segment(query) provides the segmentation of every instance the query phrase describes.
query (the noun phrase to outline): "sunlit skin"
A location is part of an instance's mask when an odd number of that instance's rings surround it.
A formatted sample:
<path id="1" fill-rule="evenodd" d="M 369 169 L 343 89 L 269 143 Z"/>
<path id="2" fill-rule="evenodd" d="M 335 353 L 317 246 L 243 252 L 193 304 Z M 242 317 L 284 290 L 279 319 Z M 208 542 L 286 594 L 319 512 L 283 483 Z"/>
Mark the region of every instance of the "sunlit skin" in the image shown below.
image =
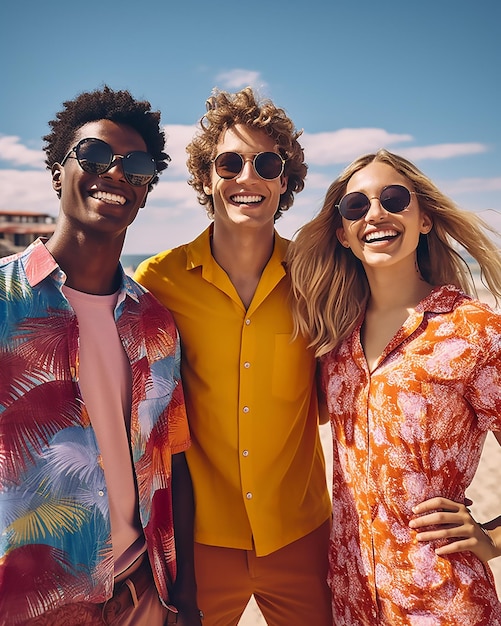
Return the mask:
<path id="1" fill-rule="evenodd" d="M 336 232 L 340 243 L 351 250 L 363 264 L 370 287 L 370 297 L 362 330 L 362 343 L 370 372 L 374 369 L 382 352 L 391 339 L 420 301 L 429 294 L 433 287 L 422 278 L 416 263 L 416 250 L 420 234 L 428 233 L 433 226 L 432 219 L 421 211 L 416 195 L 412 194 L 409 206 L 400 213 L 393 214 L 386 211 L 379 202 L 380 193 L 385 186 L 399 184 L 413 192 L 411 182 L 386 163 L 373 162 L 354 174 L 347 185 L 346 193 L 361 191 L 371 199 L 370 209 L 365 216 L 355 221 L 343 220 L 343 227 Z M 472 502 L 458 503 L 446 498 L 436 497 L 418 504 L 413 510 L 416 517 L 410 521 L 409 526 L 416 531 L 416 541 L 429 542 L 446 539 L 450 542 L 436 549 L 437 555 L 446 555 L 467 550 L 472 552 L 484 562 L 501 555 L 501 516 L 485 525 L 487 532 L 473 519 L 467 507 Z M 501 445 L 501 433 L 495 434 Z"/>
<path id="2" fill-rule="evenodd" d="M 338 230 L 338 238 L 342 244 L 350 248 L 363 264 L 369 280 L 395 280 L 395 275 L 403 278 L 406 274 L 413 279 L 416 273 L 415 264 L 416 250 L 420 234 L 431 230 L 431 219 L 420 211 L 416 195 L 412 192 L 409 206 L 400 213 L 390 213 L 383 208 L 379 201 L 379 197 L 383 188 L 389 185 L 397 184 L 402 185 L 413 192 L 413 188 L 409 180 L 385 163 L 373 162 L 354 174 L 347 184 L 346 194 L 356 191 L 364 192 L 371 201 L 370 209 L 365 216 L 355 221 L 343 219 L 343 229 Z M 379 237 L 370 241 L 366 238 Z"/>
<path id="3" fill-rule="evenodd" d="M 121 159 L 117 159 L 108 171 L 100 175 L 85 172 L 75 158 L 68 158 L 63 165 L 54 164 L 52 175 L 53 189 L 60 194 L 60 209 L 55 233 L 47 243 L 47 247 L 67 275 L 67 285 L 84 292 L 98 294 L 111 293 L 116 289 L 118 277 L 117 267 L 128 227 L 134 220 L 139 210 L 147 200 L 148 186 L 134 186 L 127 182 L 123 174 Z M 105 140 L 113 149 L 114 154 L 123 155 L 136 150 L 146 151 L 146 145 L 140 134 L 131 127 L 106 120 L 101 120 L 88 123 L 78 129 L 69 147 L 75 146 L 80 139 L 91 137 Z"/>
<path id="4" fill-rule="evenodd" d="M 212 166 L 211 180 L 204 186 L 205 193 L 213 196 L 214 212 L 214 225 L 212 243 L 212 253 L 216 261 L 227 273 L 246 307 L 250 304 L 262 272 L 272 253 L 274 242 L 274 217 L 279 205 L 280 195 L 287 189 L 287 177 L 283 175 L 273 180 L 263 180 L 254 170 L 252 159 L 257 153 L 269 151 L 278 152 L 273 140 L 262 130 L 257 130 L 241 125 L 237 125 L 223 132 L 218 144 L 215 156 L 223 152 L 232 151 L 242 154 L 245 158 L 243 169 L 235 179 L 226 180 L 219 177 Z"/>
<path id="5" fill-rule="evenodd" d="M 278 207 L 280 196 L 286 189 L 288 179 L 284 176 L 271 180 L 265 180 L 259 177 L 255 171 L 251 160 L 257 153 L 270 151 L 278 153 L 274 141 L 264 131 L 251 129 L 243 125 L 237 125 L 223 132 L 217 147 L 215 156 L 222 153 L 231 151 L 239 153 L 246 157 L 243 169 L 236 178 L 229 180 L 222 179 L 217 174 L 213 165 L 210 184 L 204 187 L 205 192 L 213 197 L 214 211 L 214 231 L 232 229 L 240 226 L 257 229 L 261 229 L 268 234 L 273 231 L 274 221 L 274 216 Z"/>
<path id="6" fill-rule="evenodd" d="M 54 183 L 55 187 L 59 186 L 61 190 L 61 213 L 60 220 L 70 222 L 72 227 L 89 234 L 93 231 L 110 233 L 115 237 L 123 236 L 127 227 L 133 222 L 140 207 L 144 206 L 148 190 L 147 185 L 137 187 L 128 183 L 123 174 L 121 159 L 117 159 L 108 171 L 100 175 L 87 173 L 80 167 L 76 158 L 68 158 L 63 166 L 59 166 L 60 174 Z M 147 151 L 144 140 L 139 133 L 130 127 L 107 120 L 100 120 L 86 124 L 77 130 L 71 147 L 77 144 L 80 139 L 92 137 L 104 140 L 113 148 L 114 154 L 124 155 L 135 150 Z M 112 194 L 117 199 L 111 199 L 104 194 Z"/>

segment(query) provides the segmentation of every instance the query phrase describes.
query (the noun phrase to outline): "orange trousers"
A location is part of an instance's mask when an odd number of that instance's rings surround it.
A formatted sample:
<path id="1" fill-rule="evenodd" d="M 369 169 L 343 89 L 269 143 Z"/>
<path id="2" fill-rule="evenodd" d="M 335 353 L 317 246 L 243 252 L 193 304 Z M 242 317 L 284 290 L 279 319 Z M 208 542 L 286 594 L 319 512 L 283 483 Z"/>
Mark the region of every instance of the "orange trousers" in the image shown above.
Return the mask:
<path id="1" fill-rule="evenodd" d="M 236 626 L 252 594 L 269 626 L 332 626 L 331 594 L 326 581 L 328 565 L 328 543 L 331 523 L 330 518 L 312 533 L 266 556 L 257 557 L 254 551 L 195 544 L 195 565 L 198 593 L 198 604 L 204 615 L 203 626 Z"/>

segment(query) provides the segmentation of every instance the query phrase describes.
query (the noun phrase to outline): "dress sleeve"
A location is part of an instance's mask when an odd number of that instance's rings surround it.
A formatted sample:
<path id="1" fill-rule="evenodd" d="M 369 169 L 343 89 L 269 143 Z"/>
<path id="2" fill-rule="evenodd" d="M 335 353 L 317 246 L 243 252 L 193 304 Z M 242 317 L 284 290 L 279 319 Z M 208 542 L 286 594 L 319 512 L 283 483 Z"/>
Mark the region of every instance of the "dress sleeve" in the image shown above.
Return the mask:
<path id="1" fill-rule="evenodd" d="M 479 427 L 483 430 L 490 430 L 501 431 L 501 315 L 494 313 L 486 314 L 482 330 L 482 340 L 479 345 L 478 356 L 478 363 L 473 371 L 465 394 L 467 399 L 471 404 L 477 416 Z"/>

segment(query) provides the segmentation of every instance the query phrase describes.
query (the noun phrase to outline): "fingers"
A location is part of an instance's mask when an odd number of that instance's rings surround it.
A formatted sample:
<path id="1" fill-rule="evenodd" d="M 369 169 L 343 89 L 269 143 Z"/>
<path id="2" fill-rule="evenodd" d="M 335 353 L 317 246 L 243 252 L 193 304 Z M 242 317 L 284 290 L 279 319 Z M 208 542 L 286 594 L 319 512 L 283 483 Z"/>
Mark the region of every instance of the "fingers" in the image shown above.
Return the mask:
<path id="1" fill-rule="evenodd" d="M 489 535 L 484 533 L 479 525 L 474 523 L 476 531 L 471 537 L 465 538 L 460 538 L 456 541 L 452 541 L 435 549 L 435 553 L 440 556 L 444 556 L 465 551 L 469 551 L 476 555 L 481 561 L 486 562 L 495 557 L 496 555 L 494 547 Z"/>
<path id="2" fill-rule="evenodd" d="M 443 511 L 437 511 L 414 518 L 409 522 L 409 526 L 414 529 L 419 529 L 432 526 L 449 526 L 456 527 L 466 525 L 470 530 L 473 525 L 473 519 L 467 509 L 463 508 L 456 511 L 457 512 Z"/>
<path id="3" fill-rule="evenodd" d="M 459 503 L 449 499 L 441 497 L 435 497 L 428 500 L 426 500 L 413 507 L 413 512 L 418 515 L 434 510 L 457 512 L 462 509 L 466 509 L 465 504 L 471 505 L 471 500 L 466 499 L 465 503 Z"/>
<path id="4" fill-rule="evenodd" d="M 455 502 L 446 498 L 436 497 L 425 501 L 413 507 L 413 512 L 418 516 L 409 521 L 409 527 L 416 531 L 416 541 L 421 542 L 446 542 L 444 545 L 436 546 L 435 552 L 439 557 L 463 551 L 471 551 L 484 562 L 493 557 L 493 544 L 491 538 L 472 517 L 469 510 L 465 504 Z M 465 500 L 468 505 L 472 502 Z"/>
<path id="5" fill-rule="evenodd" d="M 470 539 L 463 539 L 461 540 L 455 541 L 439 547 L 435 549 L 435 553 L 440 556 L 467 551 L 475 552 L 479 547 L 478 543 Z"/>
<path id="6" fill-rule="evenodd" d="M 469 511 L 464 504 L 455 502 L 449 499 L 440 497 L 436 497 L 425 501 L 413 507 L 413 511 L 418 517 L 414 518 L 410 521 L 409 526 L 414 529 L 419 529 L 432 526 L 448 527 L 446 526 L 461 527 L 464 525 L 468 527 L 468 536 L 471 536 L 473 521 Z"/>
<path id="7" fill-rule="evenodd" d="M 417 531 L 417 539 L 420 541 L 428 541 L 455 538 L 467 538 L 475 536 L 477 532 L 475 523 L 469 514 L 437 512 L 429 515 L 414 519 L 409 522 L 409 527 Z"/>

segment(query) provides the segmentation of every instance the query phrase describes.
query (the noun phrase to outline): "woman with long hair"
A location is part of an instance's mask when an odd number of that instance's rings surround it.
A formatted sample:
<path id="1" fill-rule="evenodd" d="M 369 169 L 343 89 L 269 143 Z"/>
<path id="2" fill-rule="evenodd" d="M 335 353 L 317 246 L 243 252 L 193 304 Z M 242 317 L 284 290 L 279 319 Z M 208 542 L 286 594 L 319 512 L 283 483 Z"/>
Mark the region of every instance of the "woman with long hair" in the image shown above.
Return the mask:
<path id="1" fill-rule="evenodd" d="M 463 256 L 464 250 L 475 259 L 497 305 L 501 297 L 501 257 L 493 240 L 494 232 L 472 212 L 461 210 L 410 161 L 384 150 L 358 158 L 331 184 L 320 213 L 299 231 L 287 258 L 292 280 L 296 332 L 306 334 L 320 362 L 321 385 L 333 431 L 333 521 L 329 559 L 334 624 L 344 626 L 377 625 L 501 625 L 501 607 L 487 561 L 501 555 L 501 516 L 482 525 L 472 518 L 465 493 L 477 469 L 486 435 L 490 429 L 501 443 L 501 315 L 476 299 L 475 283 Z"/>

